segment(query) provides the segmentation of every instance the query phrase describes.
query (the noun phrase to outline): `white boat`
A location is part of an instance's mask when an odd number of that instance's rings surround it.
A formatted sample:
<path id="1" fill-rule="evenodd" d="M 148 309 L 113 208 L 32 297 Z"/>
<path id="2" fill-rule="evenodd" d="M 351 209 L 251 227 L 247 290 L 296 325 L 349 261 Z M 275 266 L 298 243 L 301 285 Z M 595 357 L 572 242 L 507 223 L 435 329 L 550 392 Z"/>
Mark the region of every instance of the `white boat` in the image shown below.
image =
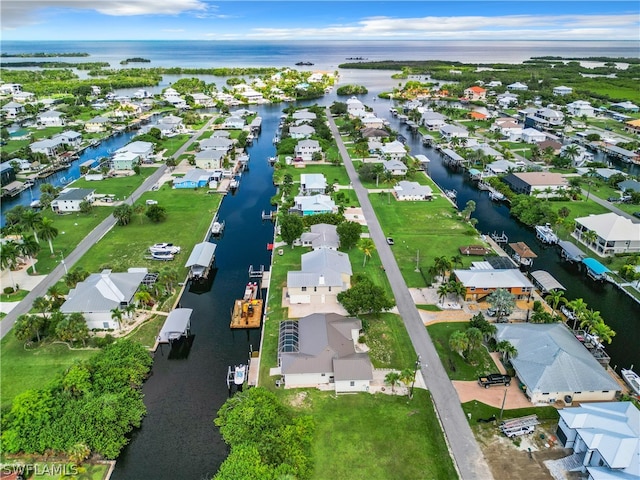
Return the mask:
<path id="1" fill-rule="evenodd" d="M 34 208 L 39 208 L 41 207 L 41 203 L 40 200 L 36 199 L 31 202 L 30 203 L 30 207 L 36 209 Z"/>
<path id="2" fill-rule="evenodd" d="M 554 232 L 549 223 L 543 225 L 535 225 L 536 236 L 541 242 L 553 245 L 557 244 L 559 240 L 558 236 Z"/>
<path id="3" fill-rule="evenodd" d="M 453 189 L 449 190 L 445 190 L 444 192 L 447 197 L 451 199 L 456 199 L 457 195 L 457 191 Z"/>
<path id="4" fill-rule="evenodd" d="M 211 230 L 211 234 L 214 235 L 221 235 L 224 229 L 225 223 L 224 221 L 222 222 L 215 221 L 212 225 Z"/>
<path id="5" fill-rule="evenodd" d="M 171 243 L 158 243 L 149 247 L 149 251 L 153 254 L 154 253 L 164 253 L 177 254 L 181 252 L 181 247 L 174 245 Z"/>
<path id="6" fill-rule="evenodd" d="M 235 367 L 234 380 L 234 384 L 237 385 L 243 385 L 245 381 L 246 367 L 245 365 L 239 365 Z"/>
<path id="7" fill-rule="evenodd" d="M 628 385 L 635 394 L 640 396 L 640 376 L 631 369 L 621 369 L 621 374 L 623 378 Z"/>
<path id="8" fill-rule="evenodd" d="M 152 252 L 152 259 L 156 260 L 169 261 L 173 260 L 174 258 L 174 254 L 166 252 Z"/>
<path id="9" fill-rule="evenodd" d="M 501 201 L 505 200 L 505 195 L 500 192 L 493 190 L 494 191 L 490 191 L 489 196 L 490 199 L 494 201 Z"/>

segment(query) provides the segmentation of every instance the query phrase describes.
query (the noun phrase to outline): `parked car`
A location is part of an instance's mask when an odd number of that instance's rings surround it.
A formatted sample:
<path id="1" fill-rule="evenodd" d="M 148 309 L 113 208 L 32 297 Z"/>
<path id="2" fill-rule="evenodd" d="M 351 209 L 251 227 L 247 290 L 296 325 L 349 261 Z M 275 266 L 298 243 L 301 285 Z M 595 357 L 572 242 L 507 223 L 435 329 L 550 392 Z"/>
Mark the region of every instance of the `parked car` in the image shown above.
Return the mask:
<path id="1" fill-rule="evenodd" d="M 517 427 L 519 428 L 509 430 L 504 432 L 507 437 L 512 438 L 514 437 L 533 433 L 535 430 L 535 426 L 531 425 L 526 425 L 528 426 Z"/>
<path id="2" fill-rule="evenodd" d="M 392 237 L 387 237 L 386 240 L 387 244 L 390 245 L 394 245 L 394 241 Z"/>
<path id="3" fill-rule="evenodd" d="M 634 211 L 632 215 L 638 218 L 640 218 L 640 211 L 636 211 L 635 213 Z"/>
<path id="4" fill-rule="evenodd" d="M 502 385 L 509 386 L 511 382 L 511 378 L 509 375 L 505 375 L 497 373 L 491 374 L 484 376 L 480 376 L 478 379 L 478 384 L 484 388 L 488 388 L 493 385 Z"/>
<path id="5" fill-rule="evenodd" d="M 620 201 L 620 198 L 618 197 L 609 197 L 608 196 L 607 201 L 612 203 L 616 203 Z"/>

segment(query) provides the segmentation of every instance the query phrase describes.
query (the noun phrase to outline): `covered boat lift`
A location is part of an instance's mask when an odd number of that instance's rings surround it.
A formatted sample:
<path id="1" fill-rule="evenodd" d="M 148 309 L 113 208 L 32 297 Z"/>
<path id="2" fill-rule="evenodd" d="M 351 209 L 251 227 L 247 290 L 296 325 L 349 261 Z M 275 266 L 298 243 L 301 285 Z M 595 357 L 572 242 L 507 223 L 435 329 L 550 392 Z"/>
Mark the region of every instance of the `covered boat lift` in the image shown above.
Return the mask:
<path id="1" fill-rule="evenodd" d="M 203 243 L 196 244 L 193 249 L 185 266 L 190 269 L 189 274 L 189 279 L 202 279 L 207 278 L 210 269 L 215 257 L 216 244 L 208 242 L 201 242 Z"/>
<path id="2" fill-rule="evenodd" d="M 553 290 L 561 290 L 566 291 L 566 288 L 555 279 L 551 274 L 547 272 L 542 270 L 531 272 L 531 276 L 533 280 L 533 282 L 543 294 L 546 294 Z"/>
<path id="3" fill-rule="evenodd" d="M 517 242 L 515 243 L 509 243 L 509 247 L 512 249 L 513 253 L 514 260 L 519 264 L 525 266 L 531 266 L 534 258 L 537 258 L 537 254 L 535 254 L 527 244 L 523 242 Z"/>
<path id="4" fill-rule="evenodd" d="M 190 329 L 190 320 L 193 309 L 187 308 L 179 308 L 170 312 L 158 336 L 158 343 L 167 343 L 171 344 L 174 341 L 189 335 Z"/>
<path id="5" fill-rule="evenodd" d="M 560 253 L 562 258 L 570 262 L 581 262 L 584 257 L 586 256 L 582 250 L 574 244 L 569 241 L 563 240 L 558 242 L 558 246 L 562 249 Z"/>
<path id="6" fill-rule="evenodd" d="M 607 273 L 611 271 L 605 266 L 595 259 L 588 257 L 582 260 L 582 262 L 586 267 L 588 276 L 597 281 L 607 280 Z"/>

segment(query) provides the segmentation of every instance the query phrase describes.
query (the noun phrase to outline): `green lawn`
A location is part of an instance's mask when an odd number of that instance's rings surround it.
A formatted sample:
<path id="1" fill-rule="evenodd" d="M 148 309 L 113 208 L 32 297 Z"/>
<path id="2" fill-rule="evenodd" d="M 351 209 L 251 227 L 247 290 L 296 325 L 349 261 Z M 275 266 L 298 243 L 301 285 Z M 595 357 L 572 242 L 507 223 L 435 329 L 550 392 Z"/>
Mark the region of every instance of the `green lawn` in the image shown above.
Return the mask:
<path id="1" fill-rule="evenodd" d="M 315 464 L 313 480 L 354 479 L 378 480 L 397 479 L 457 479 L 457 474 L 453 465 L 428 393 L 417 389 L 412 400 L 399 396 L 360 394 L 336 396 L 311 389 L 305 402 L 304 412 L 312 415 L 316 422 L 316 430 L 312 447 Z M 296 395 L 297 390 L 286 394 Z"/>
<path id="2" fill-rule="evenodd" d="M 469 326 L 468 322 L 444 322 L 428 325 L 427 329 L 442 363 L 448 375 L 451 380 L 475 380 L 481 375 L 497 371 L 495 364 L 484 347 L 480 347 L 479 361 L 477 365 L 471 365 L 456 352 L 451 351 L 449 347 L 449 339 L 452 333 L 458 330 L 466 330 Z"/>
<path id="3" fill-rule="evenodd" d="M 400 370 L 407 368 L 412 368 L 416 360 L 416 354 L 408 334 L 405 327 L 401 316 L 389 313 L 384 313 L 378 318 L 373 318 L 369 316 L 364 316 L 360 317 L 368 324 L 364 336 L 364 341 L 370 349 L 370 358 L 375 368 L 394 368 Z"/>
<path id="4" fill-rule="evenodd" d="M 78 360 L 84 360 L 95 354 L 98 350 L 69 350 L 65 344 L 52 344 L 29 350 L 25 350 L 23 342 L 16 339 L 12 333 L 8 333 L 0 343 L 0 362 L 2 366 L 0 370 L 0 382 L 2 389 L 0 396 L 0 407 L 4 408 L 10 406 L 12 399 L 18 394 L 29 389 L 36 389 L 47 385 L 53 378 Z"/>
<path id="5" fill-rule="evenodd" d="M 72 187 L 91 189 L 95 190 L 95 194 L 108 194 L 115 195 L 115 200 L 121 200 L 129 196 L 150 176 L 157 170 L 157 167 L 145 167 L 140 169 L 140 175 L 135 175 L 124 177 L 107 178 L 101 181 L 88 181 L 83 177 L 73 182 Z"/>
<path id="6" fill-rule="evenodd" d="M 504 420 L 513 418 L 517 418 L 534 414 L 538 416 L 539 420 L 557 420 L 559 417 L 558 410 L 551 406 L 545 406 L 543 407 L 532 407 L 508 410 L 504 410 L 503 415 Z M 490 418 L 494 415 L 499 418 L 500 412 L 499 408 L 492 407 L 481 402 L 475 401 L 462 404 L 463 411 L 468 414 L 471 414 L 471 426 L 479 426 L 477 419 L 481 418 L 485 419 Z"/>
<path id="7" fill-rule="evenodd" d="M 159 333 L 167 318 L 165 315 L 155 315 L 140 326 L 133 332 L 127 336 L 127 338 L 141 343 L 146 348 L 150 349 L 154 346 Z"/>
<path id="8" fill-rule="evenodd" d="M 11 294 L 1 294 L 0 297 L 0 301 L 3 302 L 14 302 L 21 301 L 29 292 L 30 291 L 22 290 L 17 290 L 17 291 Z"/>
<path id="9" fill-rule="evenodd" d="M 280 166 L 274 174 L 274 178 L 278 179 L 282 179 L 286 173 L 292 175 L 294 183 L 299 182 L 301 174 L 323 174 L 329 184 L 337 183 L 341 185 L 349 185 L 350 181 L 347 173 L 345 167 L 341 165 L 321 164 L 307 163 L 304 168 L 297 168 L 292 165 L 285 166 L 280 162 Z"/>

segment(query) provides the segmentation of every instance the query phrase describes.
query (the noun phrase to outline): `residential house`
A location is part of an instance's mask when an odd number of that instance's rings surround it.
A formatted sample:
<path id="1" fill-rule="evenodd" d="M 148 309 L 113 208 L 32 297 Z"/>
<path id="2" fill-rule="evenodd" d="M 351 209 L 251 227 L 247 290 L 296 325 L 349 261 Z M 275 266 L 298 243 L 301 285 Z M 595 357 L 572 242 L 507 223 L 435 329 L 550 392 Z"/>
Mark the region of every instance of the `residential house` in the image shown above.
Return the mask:
<path id="1" fill-rule="evenodd" d="M 506 89 L 510 90 L 515 91 L 527 91 L 529 87 L 525 84 L 520 82 L 515 82 L 515 83 L 507 85 Z"/>
<path id="2" fill-rule="evenodd" d="M 91 189 L 77 188 L 66 188 L 60 192 L 56 198 L 51 203 L 51 207 L 53 211 L 57 213 L 68 212 L 78 212 L 82 209 L 80 207 L 82 202 L 87 202 L 92 203 L 94 200 L 94 194 L 95 190 Z"/>
<path id="3" fill-rule="evenodd" d="M 640 182 L 636 181 L 638 180 L 625 180 L 617 184 L 617 188 L 623 192 L 633 192 L 640 193 Z"/>
<path id="4" fill-rule="evenodd" d="M 58 155 L 58 151 L 63 147 L 59 140 L 49 139 L 45 139 L 38 141 L 34 142 L 29 145 L 29 149 L 34 153 L 43 153 L 49 157 L 54 157 Z"/>
<path id="5" fill-rule="evenodd" d="M 0 95 L 12 95 L 18 93 L 22 91 L 22 86 L 21 84 L 11 83 L 4 83 L 0 85 Z"/>
<path id="6" fill-rule="evenodd" d="M 285 321 L 280 324 L 278 363 L 280 372 L 283 376 L 285 388 L 320 386 L 333 384 L 336 393 L 363 392 L 368 391 L 373 377 L 373 368 L 367 353 L 359 353 L 356 348 L 362 325 L 361 320 L 330 313 L 315 313 L 294 321 Z"/>
<path id="7" fill-rule="evenodd" d="M 121 151 L 113 155 L 110 162 L 111 164 L 111 168 L 116 171 L 129 170 L 133 170 L 140 162 L 140 155 L 129 151 Z"/>
<path id="8" fill-rule="evenodd" d="M 163 96 L 164 100 L 176 106 L 181 105 L 186 105 L 186 103 L 179 93 L 171 87 L 169 87 L 163 92 Z"/>
<path id="9" fill-rule="evenodd" d="M 82 136 L 80 133 L 70 130 L 68 130 L 63 132 L 52 137 L 52 140 L 60 141 L 60 144 L 66 145 L 73 148 L 76 148 L 80 146 L 82 142 Z"/>
<path id="10" fill-rule="evenodd" d="M 514 192 L 539 197 L 547 197 L 557 195 L 559 191 L 563 191 L 567 189 L 569 185 L 567 181 L 562 174 L 549 172 L 522 172 L 520 173 L 512 173 L 506 176 L 503 180 Z"/>
<path id="11" fill-rule="evenodd" d="M 441 127 L 445 126 L 447 117 L 441 113 L 429 110 L 423 112 L 420 121 L 428 130 L 433 131 L 439 131 Z"/>
<path id="12" fill-rule="evenodd" d="M 16 172 L 11 164 L 12 160 L 0 163 L 0 184 L 3 187 L 15 182 L 16 180 Z"/>
<path id="13" fill-rule="evenodd" d="M 315 113 L 311 112 L 306 109 L 301 109 L 303 110 L 298 110 L 292 114 L 292 118 L 295 120 L 299 120 L 309 122 L 316 119 L 317 117 Z"/>
<path id="14" fill-rule="evenodd" d="M 602 256 L 609 256 L 620 253 L 635 253 L 640 252 L 640 223 L 634 223 L 629 219 L 615 213 L 611 212 L 610 213 L 580 217 L 575 219 L 575 229 L 572 235 L 597 253 Z M 589 242 L 589 236 L 586 232 L 595 232 L 596 238 L 594 242 Z"/>
<path id="15" fill-rule="evenodd" d="M 501 94 L 497 95 L 496 100 L 497 104 L 502 108 L 508 108 L 512 105 L 518 105 L 518 96 L 509 92 L 506 92 Z"/>
<path id="16" fill-rule="evenodd" d="M 96 116 L 91 119 L 86 121 L 84 127 L 85 131 L 89 133 L 97 133 L 106 131 L 110 123 L 108 118 L 101 116 Z"/>
<path id="17" fill-rule="evenodd" d="M 219 137 L 223 138 L 230 139 L 231 135 L 231 133 L 230 132 L 226 130 L 216 129 L 217 130 L 213 130 L 213 131 L 210 138 Z"/>
<path id="18" fill-rule="evenodd" d="M 497 80 L 494 80 L 484 85 L 489 88 L 493 88 L 497 87 L 502 86 L 502 82 Z"/>
<path id="19" fill-rule="evenodd" d="M 263 95 L 250 86 L 245 84 L 239 84 L 234 87 L 234 93 L 238 95 L 248 102 L 253 104 L 258 103 L 262 103 L 264 100 Z"/>
<path id="20" fill-rule="evenodd" d="M 594 160 L 594 155 L 590 152 L 583 146 L 578 144 L 572 144 L 568 145 L 564 145 L 560 146 L 559 155 L 565 158 L 567 150 L 571 145 L 575 145 L 577 151 L 575 156 L 573 156 L 572 161 L 572 165 L 579 167 L 586 163 Z M 545 149 L 540 146 L 541 150 Z"/>
<path id="21" fill-rule="evenodd" d="M 194 168 L 186 173 L 184 177 L 174 178 L 173 183 L 173 188 L 178 189 L 190 188 L 193 189 L 207 186 L 213 177 L 212 172 L 198 168 Z"/>
<path id="22" fill-rule="evenodd" d="M 213 136 L 209 138 L 204 139 L 199 142 L 199 147 L 201 151 L 210 150 L 215 150 L 220 151 L 226 153 L 230 151 L 233 147 L 234 141 L 229 138 L 227 138 L 220 136 Z"/>
<path id="23" fill-rule="evenodd" d="M 13 94 L 12 98 L 15 102 L 24 103 L 28 103 L 32 102 L 36 100 L 36 96 L 34 93 L 30 92 L 21 91 Z"/>
<path id="24" fill-rule="evenodd" d="M 195 104 L 201 106 L 205 108 L 210 108 L 215 106 L 215 103 L 211 97 L 207 95 L 200 93 L 194 93 L 191 95 L 193 99 Z"/>
<path id="25" fill-rule="evenodd" d="M 54 110 L 49 110 L 41 113 L 37 116 L 37 122 L 39 126 L 46 127 L 57 127 L 64 126 L 65 124 L 63 116 L 61 112 Z"/>
<path id="26" fill-rule="evenodd" d="M 475 151 L 481 151 L 482 154 L 495 160 L 500 160 L 504 158 L 503 154 L 486 143 L 481 143 L 469 148 Z"/>
<path id="27" fill-rule="evenodd" d="M 149 160 L 152 156 L 154 152 L 154 145 L 152 142 L 138 141 L 134 141 L 115 151 L 115 155 L 122 152 L 128 152 L 136 154 L 140 156 L 141 161 Z"/>
<path id="28" fill-rule="evenodd" d="M 626 122 L 624 127 L 626 131 L 636 134 L 640 134 L 640 119 L 634 119 L 636 120 L 631 120 Z"/>
<path id="29" fill-rule="evenodd" d="M 578 407 L 566 408 L 559 410 L 560 419 L 556 431 L 556 437 L 565 448 L 573 450 L 573 456 L 580 463 L 579 470 L 591 480 L 628 480 L 640 477 L 640 411 L 631 401 L 622 402 L 600 402 L 580 404 Z"/>
<path id="30" fill-rule="evenodd" d="M 407 175 L 408 168 L 405 163 L 400 160 L 396 159 L 388 160 L 382 162 L 383 166 L 385 172 L 389 172 L 394 176 L 399 176 L 403 177 Z"/>
<path id="31" fill-rule="evenodd" d="M 522 130 L 521 138 L 523 142 L 530 143 L 539 143 L 547 139 L 547 135 L 533 128 L 526 128 Z"/>
<path id="32" fill-rule="evenodd" d="M 321 223 L 312 225 L 309 232 L 304 232 L 300 238 L 300 244 L 304 247 L 310 247 L 314 250 L 325 248 L 333 250 L 338 250 L 340 243 L 336 225 L 335 225 Z"/>
<path id="33" fill-rule="evenodd" d="M 294 149 L 294 154 L 296 158 L 300 158 L 304 161 L 309 161 L 313 160 L 314 153 L 318 153 L 322 154 L 322 150 L 320 144 L 317 140 L 306 139 L 298 142 Z"/>
<path id="34" fill-rule="evenodd" d="M 322 213 L 336 213 L 338 209 L 334 201 L 327 195 L 320 194 L 316 195 L 312 195 L 308 196 L 304 195 L 294 197 L 294 206 L 291 210 L 295 213 L 298 213 L 304 216 L 312 215 Z"/>
<path id="35" fill-rule="evenodd" d="M 494 175 L 500 175 L 518 170 L 519 166 L 515 163 L 507 160 L 502 159 L 488 164 L 485 167 L 484 173 L 489 176 Z"/>
<path id="36" fill-rule="evenodd" d="M 383 129 L 377 128 L 364 128 L 361 130 L 361 134 L 363 138 L 375 138 L 379 139 L 388 137 L 390 133 Z"/>
<path id="37" fill-rule="evenodd" d="M 14 119 L 25 112 L 24 106 L 17 102 L 7 102 L 2 108 L 2 110 L 7 119 Z"/>
<path id="38" fill-rule="evenodd" d="M 609 108 L 611 109 L 628 112 L 637 113 L 640 109 L 638 106 L 629 101 L 623 101 L 625 102 L 620 102 L 611 104 Z"/>
<path id="39" fill-rule="evenodd" d="M 353 96 L 346 101 L 348 115 L 352 118 L 358 118 L 362 117 L 367 114 L 366 108 L 362 102 L 354 96 Z"/>
<path id="40" fill-rule="evenodd" d="M 63 314 L 80 313 L 84 316 L 88 329 L 97 329 L 116 330 L 121 327 L 113 317 L 112 310 L 125 307 L 135 302 L 134 296 L 146 275 L 146 269 L 130 269 L 133 271 L 114 273 L 110 270 L 104 270 L 98 274 L 92 274 L 85 280 L 77 284 L 75 288 L 71 289 L 66 300 L 59 309 Z"/>
<path id="41" fill-rule="evenodd" d="M 224 151 L 216 150 L 203 150 L 195 154 L 195 164 L 196 168 L 207 170 L 218 169 L 222 168 L 223 162 L 226 154 Z"/>
<path id="42" fill-rule="evenodd" d="M 426 185 L 421 185 L 417 182 L 409 181 L 400 181 L 398 184 L 394 186 L 394 194 L 398 201 L 407 201 L 432 200 L 432 189 Z"/>
<path id="43" fill-rule="evenodd" d="M 319 305 L 336 303 L 337 294 L 350 288 L 351 282 L 352 269 L 348 255 L 342 252 L 325 248 L 321 248 L 301 255 L 301 271 L 288 271 L 287 276 L 287 296 L 291 304 L 306 304 Z"/>
<path id="44" fill-rule="evenodd" d="M 386 159 L 400 161 L 406 157 L 407 151 L 404 145 L 400 141 L 395 141 L 384 144 L 379 148 L 381 157 Z"/>
<path id="45" fill-rule="evenodd" d="M 326 194 L 327 182 L 325 176 L 322 174 L 301 174 L 300 181 L 300 194 L 303 195 Z"/>
<path id="46" fill-rule="evenodd" d="M 537 143 L 540 151 L 543 152 L 550 148 L 554 155 L 560 154 L 562 150 L 563 144 L 557 141 L 550 138 L 548 138 L 543 141 Z"/>
<path id="47" fill-rule="evenodd" d="M 553 94 L 556 95 L 562 96 L 569 95 L 573 93 L 573 88 L 565 86 L 559 86 L 553 88 Z"/>
<path id="48" fill-rule="evenodd" d="M 500 132 L 502 136 L 512 141 L 517 141 L 522 138 L 523 126 L 513 119 L 509 117 L 504 118 L 499 118 L 495 120 L 491 130 L 498 131 Z"/>
<path id="49" fill-rule="evenodd" d="M 514 295 L 517 299 L 522 299 L 529 298 L 533 292 L 534 286 L 520 270 L 514 268 L 504 269 L 498 269 L 488 268 L 485 269 L 454 270 L 453 274 L 457 281 L 461 282 L 464 286 L 466 290 L 465 295 L 465 301 L 481 301 L 486 299 L 486 297 L 498 289 L 502 289 L 507 291 Z"/>
<path id="50" fill-rule="evenodd" d="M 230 116 L 224 120 L 224 123 L 222 124 L 223 128 L 228 129 L 241 129 L 245 126 L 246 122 L 244 118 L 237 116 Z"/>
<path id="51" fill-rule="evenodd" d="M 460 139 L 469 137 L 469 133 L 466 128 L 455 125 L 446 124 L 442 126 L 439 130 L 439 132 L 443 137 L 446 141 L 450 141 L 454 138 L 460 138 Z"/>
<path id="52" fill-rule="evenodd" d="M 309 125 L 305 125 L 295 126 L 289 127 L 289 133 L 290 137 L 296 139 L 307 139 L 311 137 L 315 133 L 315 129 Z"/>
<path id="53" fill-rule="evenodd" d="M 483 88 L 478 86 L 473 86 L 464 90 L 464 98 L 473 101 L 482 101 L 486 100 L 486 95 L 487 91 Z"/>
<path id="54" fill-rule="evenodd" d="M 143 99 L 152 98 L 153 94 L 150 92 L 144 89 L 140 89 L 133 93 L 133 98 L 139 99 Z"/>
<path id="55" fill-rule="evenodd" d="M 184 130 L 183 118 L 173 115 L 166 115 L 160 119 L 157 123 L 155 127 L 159 129 L 164 137 L 169 137 L 173 135 L 178 134 Z"/>
<path id="56" fill-rule="evenodd" d="M 379 118 L 372 114 L 368 114 L 360 118 L 362 125 L 363 129 L 369 128 L 380 129 L 384 127 L 384 119 Z"/>
<path id="57" fill-rule="evenodd" d="M 585 116 L 590 117 L 595 117 L 595 107 L 591 106 L 590 102 L 582 100 L 577 100 L 573 102 L 566 105 L 567 111 L 571 115 L 579 117 Z"/>
<path id="58" fill-rule="evenodd" d="M 589 401 L 613 401 L 621 389 L 590 351 L 578 340 L 567 326 L 561 322 L 548 324 L 517 323 L 497 324 L 496 341 L 509 341 L 517 350 L 517 355 L 509 359 L 519 380 L 524 386 L 524 392 L 534 405 L 561 402 L 569 406 L 572 402 Z"/>
<path id="59" fill-rule="evenodd" d="M 560 111 L 548 108 L 539 108 L 532 112 L 528 109 L 524 111 L 527 112 L 525 120 L 525 127 L 529 127 L 545 129 L 562 126 L 564 122 L 564 114 Z"/>

